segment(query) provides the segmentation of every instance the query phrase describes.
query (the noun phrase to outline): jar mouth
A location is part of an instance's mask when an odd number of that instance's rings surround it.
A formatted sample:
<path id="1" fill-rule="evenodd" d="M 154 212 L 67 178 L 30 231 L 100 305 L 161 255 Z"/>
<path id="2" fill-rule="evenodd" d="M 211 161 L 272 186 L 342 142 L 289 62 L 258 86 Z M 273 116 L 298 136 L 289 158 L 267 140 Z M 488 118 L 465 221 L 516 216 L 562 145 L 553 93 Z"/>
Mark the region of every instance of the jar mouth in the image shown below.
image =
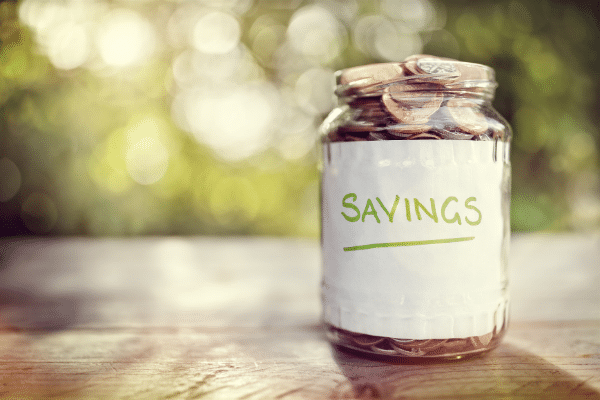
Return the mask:
<path id="1" fill-rule="evenodd" d="M 456 95 L 486 99 L 492 99 L 497 86 L 494 70 L 488 66 L 427 55 L 413 55 L 401 62 L 372 64 L 344 69 L 336 72 L 336 86 L 335 93 L 342 101 L 359 97 L 372 97 L 381 96 L 387 88 L 392 87 L 397 94 L 410 96 L 417 92 L 434 92 L 455 93 Z"/>

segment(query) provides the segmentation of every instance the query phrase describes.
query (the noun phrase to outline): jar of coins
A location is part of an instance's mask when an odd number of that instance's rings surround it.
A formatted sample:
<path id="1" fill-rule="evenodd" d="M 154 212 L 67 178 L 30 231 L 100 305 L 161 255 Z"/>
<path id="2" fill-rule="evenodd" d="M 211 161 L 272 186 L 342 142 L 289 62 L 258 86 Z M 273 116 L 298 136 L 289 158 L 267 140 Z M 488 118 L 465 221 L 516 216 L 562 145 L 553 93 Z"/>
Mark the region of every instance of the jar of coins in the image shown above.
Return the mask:
<path id="1" fill-rule="evenodd" d="M 511 129 L 491 104 L 496 86 L 493 69 L 482 65 L 418 54 L 400 63 L 383 63 L 345 69 L 336 73 L 338 105 L 321 125 L 322 155 L 322 239 L 323 273 L 322 289 L 323 319 L 329 340 L 336 345 L 372 354 L 416 358 L 460 358 L 490 350 L 498 345 L 506 329 L 508 305 L 507 255 L 509 240 L 510 163 L 509 154 Z"/>

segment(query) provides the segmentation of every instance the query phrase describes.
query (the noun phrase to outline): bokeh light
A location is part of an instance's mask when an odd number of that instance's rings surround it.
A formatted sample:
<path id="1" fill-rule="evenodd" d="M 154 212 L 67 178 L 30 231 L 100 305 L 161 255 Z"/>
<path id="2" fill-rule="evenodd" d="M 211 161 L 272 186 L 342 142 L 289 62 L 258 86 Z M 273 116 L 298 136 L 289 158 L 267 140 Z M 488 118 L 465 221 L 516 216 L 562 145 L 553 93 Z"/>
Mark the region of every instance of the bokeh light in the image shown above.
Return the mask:
<path id="1" fill-rule="evenodd" d="M 339 55 L 346 40 L 346 34 L 345 30 L 338 20 L 326 9 L 316 5 L 310 5 L 299 9 L 293 14 L 289 23 L 287 33 L 289 41 L 294 50 L 303 55 L 309 57 L 315 57 L 321 62 L 328 62 Z"/>
<path id="2" fill-rule="evenodd" d="M 48 56 L 50 60 L 57 68 L 69 70 L 83 65 L 88 59 L 90 52 L 90 42 L 89 35 L 84 25 L 71 23 L 65 23 L 54 31 L 49 39 L 49 43 Z"/>
<path id="3" fill-rule="evenodd" d="M 154 29 L 150 22 L 140 15 L 132 11 L 125 9 L 115 9 L 106 15 L 98 28 L 96 40 L 100 56 L 107 65 L 121 67 L 138 64 L 142 62 L 146 59 L 153 53 L 155 45 L 155 38 Z"/>
<path id="4" fill-rule="evenodd" d="M 193 29 L 193 44 L 195 48 L 204 53 L 213 54 L 222 54 L 227 53 L 236 47 L 239 43 L 241 32 L 240 26 L 235 17 L 224 12 L 214 11 L 206 14 L 199 18 Z"/>
<path id="5" fill-rule="evenodd" d="M 401 0 L 361 0 L 263 1 L 241 0 L 155 2 L 127 0 L 24 0 L 0 3 L 0 216 L 20 223 L 11 234 L 216 234 L 319 235 L 318 212 L 317 128 L 334 103 L 332 88 L 334 70 L 374 62 L 399 61 L 413 53 L 426 53 L 486 64 L 495 68 L 499 84 L 494 105 L 514 126 L 512 228 L 521 231 L 545 229 L 596 229 L 600 224 L 600 146 L 597 48 L 599 43 L 598 12 L 571 1 L 543 0 L 479 1 L 466 7 L 463 1 Z"/>

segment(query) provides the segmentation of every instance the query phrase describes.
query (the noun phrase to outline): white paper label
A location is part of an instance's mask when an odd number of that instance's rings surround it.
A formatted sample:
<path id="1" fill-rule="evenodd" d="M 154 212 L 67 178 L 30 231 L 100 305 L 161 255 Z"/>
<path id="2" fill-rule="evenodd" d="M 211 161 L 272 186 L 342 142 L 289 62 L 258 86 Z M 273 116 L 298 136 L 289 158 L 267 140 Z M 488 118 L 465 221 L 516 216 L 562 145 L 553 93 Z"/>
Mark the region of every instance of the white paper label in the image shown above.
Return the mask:
<path id="1" fill-rule="evenodd" d="M 410 339 L 455 338 L 481 335 L 491 332 L 499 316 L 495 314 L 503 300 L 505 277 L 502 260 L 503 219 L 501 206 L 503 167 L 502 157 L 494 158 L 494 141 L 373 141 L 330 143 L 323 146 L 322 200 L 323 296 L 323 317 L 326 322 L 346 330 L 379 336 Z"/>

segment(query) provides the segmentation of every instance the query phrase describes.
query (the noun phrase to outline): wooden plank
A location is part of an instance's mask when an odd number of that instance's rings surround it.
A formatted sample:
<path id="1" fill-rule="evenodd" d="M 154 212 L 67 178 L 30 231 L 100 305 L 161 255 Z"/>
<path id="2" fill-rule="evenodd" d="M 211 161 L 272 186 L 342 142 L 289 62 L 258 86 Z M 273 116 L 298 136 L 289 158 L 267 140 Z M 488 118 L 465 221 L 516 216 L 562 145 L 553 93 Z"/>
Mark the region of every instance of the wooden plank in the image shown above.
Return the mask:
<path id="1" fill-rule="evenodd" d="M 268 399 L 439 398 L 600 399 L 600 235 L 584 235 L 528 235 L 515 237 L 511 252 L 513 320 L 503 345 L 486 356 L 449 363 L 390 363 L 365 358 L 331 348 L 318 326 L 320 261 L 317 241 L 246 238 L 226 240 L 213 238 L 80 239 L 0 241 L 0 398 L 79 399 L 143 399 L 147 398 Z"/>
<path id="2" fill-rule="evenodd" d="M 263 328 L 212 329 L 202 328 L 140 328 L 74 329 L 51 333 L 3 332 L 0 336 L 0 392 L 6 398 L 18 395 L 28 398 L 153 399 L 183 398 L 232 399 L 314 399 L 395 398 L 492 398 L 509 397 L 515 399 L 600 399 L 600 322 L 572 322 L 568 324 L 515 324 L 502 346 L 485 356 L 451 362 L 423 363 L 381 362 L 334 349 L 325 341 L 319 326 Z"/>
<path id="3" fill-rule="evenodd" d="M 129 325 L 198 326 L 262 326 L 266 324 L 292 325 L 312 320 L 320 314 L 319 291 L 320 259 L 318 242 L 309 240 L 258 238 L 219 239 L 215 238 L 174 238 L 99 239 L 74 238 L 53 240 L 16 240 L 0 241 L 0 323 L 23 327 L 45 327 L 59 329 L 70 326 L 125 326 Z M 516 235 L 511 246 L 510 269 L 512 302 L 511 313 L 513 320 L 567 320 L 600 319 L 600 233 L 587 234 L 557 234 Z"/>

